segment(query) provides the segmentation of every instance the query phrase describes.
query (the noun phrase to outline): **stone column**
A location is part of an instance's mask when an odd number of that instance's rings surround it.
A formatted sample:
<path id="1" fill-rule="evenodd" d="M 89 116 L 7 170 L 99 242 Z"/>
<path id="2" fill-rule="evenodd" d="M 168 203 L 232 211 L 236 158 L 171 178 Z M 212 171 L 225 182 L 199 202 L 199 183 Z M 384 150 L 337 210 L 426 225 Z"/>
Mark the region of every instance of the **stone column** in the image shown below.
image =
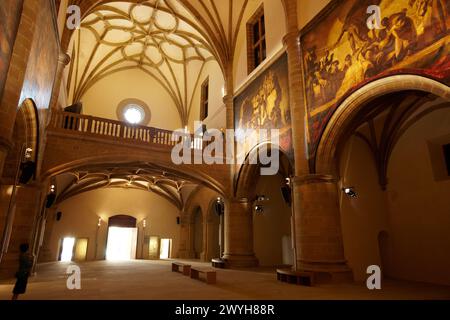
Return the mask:
<path id="1" fill-rule="evenodd" d="M 50 242 L 54 224 L 56 219 L 56 207 L 52 207 L 47 209 L 46 216 L 46 221 L 43 240 L 42 247 L 39 253 L 38 259 L 38 263 L 45 262 L 49 262 L 56 261 L 56 252 L 51 251 L 51 244 Z"/>
<path id="2" fill-rule="evenodd" d="M 253 220 L 251 204 L 248 200 L 241 200 L 233 199 L 225 203 L 225 250 L 223 258 L 226 262 L 228 266 L 245 267 L 250 267 L 258 265 L 258 262 L 253 249 Z"/>
<path id="3" fill-rule="evenodd" d="M 183 212 L 180 212 L 180 239 L 178 256 L 182 259 L 189 259 L 194 257 L 193 249 L 192 244 L 193 244 L 192 237 L 193 224 L 191 222 L 190 216 Z"/>
<path id="4" fill-rule="evenodd" d="M 338 198 L 337 180 L 328 175 L 314 174 L 293 178 L 294 192 L 295 218 L 295 225 L 296 235 L 295 240 L 297 251 L 296 262 L 297 270 L 308 271 L 312 271 L 316 273 L 317 280 L 331 281 L 351 280 L 351 270 L 347 267 L 344 255 L 343 243 L 340 219 L 340 214 Z"/>
<path id="5" fill-rule="evenodd" d="M 60 52 L 58 59 L 58 63 L 56 72 L 55 76 L 55 80 L 53 85 L 52 92 L 51 101 L 50 99 L 49 108 L 50 112 L 52 113 L 58 109 L 58 102 L 61 89 L 61 85 L 63 82 L 63 74 L 65 67 L 69 64 L 70 60 L 70 56 L 66 53 Z M 50 115 L 47 120 L 50 121 L 51 117 Z"/>
<path id="6" fill-rule="evenodd" d="M 351 274 L 350 270 L 347 266 L 344 256 L 338 199 L 338 191 L 336 181 L 333 177 L 310 173 L 307 139 L 309 134 L 307 130 L 306 122 L 308 118 L 304 93 L 303 66 L 297 19 L 297 0 L 282 0 L 286 13 L 287 33 L 283 39 L 288 57 L 290 103 L 292 125 L 293 145 L 295 157 L 295 176 L 292 180 L 293 198 L 293 210 L 295 235 L 295 253 L 296 259 L 295 270 L 314 271 L 317 277 L 331 278 L 335 280 L 342 278 L 348 279 Z"/>

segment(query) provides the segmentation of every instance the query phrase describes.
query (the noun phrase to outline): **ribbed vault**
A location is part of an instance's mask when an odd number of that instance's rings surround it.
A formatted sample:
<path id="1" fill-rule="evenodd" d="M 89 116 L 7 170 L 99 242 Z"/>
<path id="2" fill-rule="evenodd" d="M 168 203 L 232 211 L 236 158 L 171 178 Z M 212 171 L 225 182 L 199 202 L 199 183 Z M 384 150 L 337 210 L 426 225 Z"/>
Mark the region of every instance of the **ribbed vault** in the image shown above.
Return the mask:
<path id="1" fill-rule="evenodd" d="M 58 203 L 80 194 L 102 188 L 119 188 L 141 190 L 155 193 L 164 198 L 181 210 L 192 192 L 199 185 L 173 173 L 162 171 L 156 167 L 129 164 L 125 166 L 90 166 L 79 168 L 65 173 L 57 177 L 58 193 L 57 201 Z"/>
<path id="2" fill-rule="evenodd" d="M 183 125 L 187 124 L 193 105 L 194 95 L 200 84 L 200 77 L 207 63 L 217 61 L 225 75 L 234 54 L 238 33 L 244 13 L 248 5 L 249 0 L 156 0 L 142 1 L 134 0 L 119 2 L 99 0 L 75 0 L 70 3 L 80 5 L 83 17 L 81 28 L 75 31 L 66 30 L 63 36 L 63 47 L 67 47 L 72 60 L 68 77 L 68 94 L 70 103 L 78 102 L 94 84 L 110 75 L 136 68 L 157 81 L 163 90 L 167 91 L 174 103 Z"/>

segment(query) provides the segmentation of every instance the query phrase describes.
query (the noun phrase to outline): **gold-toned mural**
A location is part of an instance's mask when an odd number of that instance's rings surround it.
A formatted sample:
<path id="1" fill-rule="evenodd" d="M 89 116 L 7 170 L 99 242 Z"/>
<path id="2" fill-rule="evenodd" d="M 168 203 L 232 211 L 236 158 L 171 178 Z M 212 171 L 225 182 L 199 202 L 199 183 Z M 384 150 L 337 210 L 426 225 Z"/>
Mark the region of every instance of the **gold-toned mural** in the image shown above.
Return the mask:
<path id="1" fill-rule="evenodd" d="M 23 0 L 2 0 L 0 7 L 0 99 L 2 97 L 10 62 L 11 57 L 22 11 L 23 4 Z"/>
<path id="2" fill-rule="evenodd" d="M 450 19 L 450 0 L 348 0 L 346 1 L 335 1 L 330 4 L 328 13 L 321 21 L 313 23 L 301 36 L 303 58 L 305 69 L 305 91 L 309 115 L 310 151 L 313 156 L 321 134 L 328 120 L 341 101 L 352 92 L 372 80 L 394 74 L 417 74 L 429 77 L 446 83 L 450 77 L 449 37 Z M 370 16 L 367 12 L 367 8 L 372 5 L 378 5 L 381 13 L 381 24 L 378 29 L 369 29 L 366 22 Z"/>
<path id="3" fill-rule="evenodd" d="M 289 100 L 288 79 L 287 58 L 286 53 L 257 78 L 240 94 L 234 99 L 235 115 L 235 129 L 237 132 L 252 129 L 278 129 L 280 136 L 280 148 L 293 160 L 291 122 Z M 244 150 L 249 150 L 255 146 L 246 145 Z"/>

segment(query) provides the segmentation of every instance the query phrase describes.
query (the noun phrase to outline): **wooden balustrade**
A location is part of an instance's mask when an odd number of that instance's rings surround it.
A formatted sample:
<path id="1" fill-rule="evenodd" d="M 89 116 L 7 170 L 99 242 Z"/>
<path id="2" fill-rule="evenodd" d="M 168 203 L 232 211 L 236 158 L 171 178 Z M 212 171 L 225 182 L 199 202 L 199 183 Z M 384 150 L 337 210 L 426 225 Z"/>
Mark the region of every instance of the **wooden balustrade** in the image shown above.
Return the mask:
<path id="1" fill-rule="evenodd" d="M 52 129 L 76 132 L 82 135 L 102 136 L 106 138 L 132 140 L 142 142 L 169 146 L 173 146 L 181 141 L 182 137 L 178 137 L 177 141 L 172 141 L 173 131 L 158 128 L 127 124 L 125 122 L 78 114 L 65 112 L 58 112 L 54 114 L 50 125 Z"/>
<path id="2" fill-rule="evenodd" d="M 172 141 L 173 131 L 157 128 L 137 125 L 133 125 L 120 121 L 79 114 L 64 112 L 55 112 L 52 116 L 49 128 L 51 130 L 77 133 L 78 135 L 99 136 L 109 139 L 152 144 L 167 146 L 173 146 L 185 138 L 178 133 L 176 141 Z M 192 143 L 192 149 L 201 150 L 212 142 L 201 141 L 202 139 L 186 132 L 186 136 L 190 135 Z"/>

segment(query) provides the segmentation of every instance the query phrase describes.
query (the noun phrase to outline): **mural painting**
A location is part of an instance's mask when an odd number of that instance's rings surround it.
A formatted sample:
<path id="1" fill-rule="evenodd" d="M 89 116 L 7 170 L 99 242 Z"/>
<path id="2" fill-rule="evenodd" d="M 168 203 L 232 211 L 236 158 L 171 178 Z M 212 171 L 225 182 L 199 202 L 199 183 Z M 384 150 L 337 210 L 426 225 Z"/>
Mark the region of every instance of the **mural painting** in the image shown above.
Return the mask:
<path id="1" fill-rule="evenodd" d="M 301 39 L 305 73 L 305 90 L 309 119 L 310 157 L 314 156 L 320 137 L 329 119 L 340 103 L 352 92 L 372 80 L 395 74 L 417 74 L 448 83 L 450 78 L 449 34 L 450 26 L 450 0 L 348 0 L 346 1 L 335 1 L 330 5 L 328 13 L 321 21 L 315 22 L 302 33 Z M 381 12 L 381 25 L 377 28 L 370 30 L 367 25 L 368 14 L 366 9 L 371 5 L 379 5 Z"/>
<path id="2" fill-rule="evenodd" d="M 250 129 L 278 129 L 280 136 L 280 148 L 293 162 L 293 155 L 290 108 L 289 103 L 287 56 L 288 55 L 282 54 L 284 55 L 275 62 L 257 78 L 241 93 L 234 99 L 235 117 L 235 129 L 237 133 Z M 254 145 L 244 145 L 245 150 L 250 150 Z M 245 140 L 244 144 L 250 143 Z"/>
<path id="3" fill-rule="evenodd" d="M 0 7 L 0 99 L 2 97 L 7 75 L 11 57 L 20 21 L 23 5 L 23 0 L 2 0 Z"/>

